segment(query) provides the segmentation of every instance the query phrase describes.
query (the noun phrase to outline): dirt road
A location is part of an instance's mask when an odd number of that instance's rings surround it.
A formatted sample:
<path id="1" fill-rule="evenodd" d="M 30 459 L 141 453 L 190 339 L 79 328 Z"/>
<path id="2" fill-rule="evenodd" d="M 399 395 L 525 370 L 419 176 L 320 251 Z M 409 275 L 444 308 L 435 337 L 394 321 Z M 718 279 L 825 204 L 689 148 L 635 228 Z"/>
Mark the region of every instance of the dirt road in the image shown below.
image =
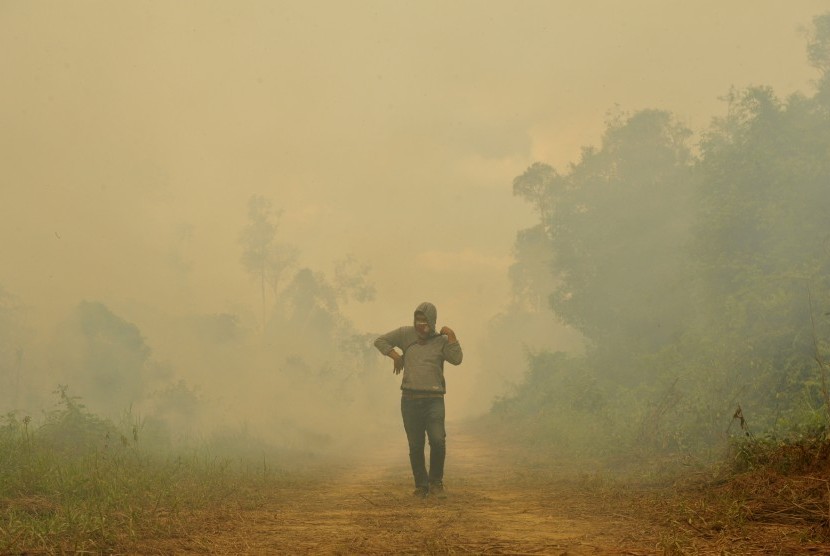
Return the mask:
<path id="1" fill-rule="evenodd" d="M 340 469 L 324 480 L 293 486 L 247 507 L 217 515 L 205 515 L 200 533 L 169 541 L 147 550 L 181 553 L 248 554 L 408 554 L 486 553 L 495 554 L 657 554 L 655 533 L 640 529 L 632 537 L 632 517 L 597 514 L 589 492 L 516 479 L 515 465 L 473 433 L 454 434 L 449 440 L 446 479 L 448 498 L 421 500 L 410 495 L 413 489 L 403 435 L 401 444 L 381 446 L 361 464 Z"/>

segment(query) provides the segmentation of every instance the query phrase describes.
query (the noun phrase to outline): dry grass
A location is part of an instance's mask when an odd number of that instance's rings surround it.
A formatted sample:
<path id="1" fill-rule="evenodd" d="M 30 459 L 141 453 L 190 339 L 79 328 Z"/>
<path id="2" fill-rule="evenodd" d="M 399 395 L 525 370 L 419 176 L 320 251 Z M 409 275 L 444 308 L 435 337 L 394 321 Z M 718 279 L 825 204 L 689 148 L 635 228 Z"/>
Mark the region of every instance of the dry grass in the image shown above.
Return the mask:
<path id="1" fill-rule="evenodd" d="M 669 554 L 830 554 L 830 467 L 827 456 L 829 449 L 827 441 L 818 437 L 774 442 L 748 439 L 736 447 L 732 468 L 724 469 L 716 479 L 699 476 L 693 478 L 678 476 L 674 486 L 647 491 L 629 487 L 626 495 L 618 497 L 618 509 L 628 515 L 637 515 L 661 528 L 659 546 Z"/>
<path id="2" fill-rule="evenodd" d="M 286 461 L 265 460 L 254 462 L 213 455 L 209 449 L 173 450 L 163 452 L 143 446 L 136 431 L 128 435 L 120 434 L 116 427 L 87 413 L 66 396 L 63 406 L 49 415 L 45 423 L 36 427 L 28 417 L 18 421 L 12 414 L 0 424 L 0 554 L 137 553 L 148 539 L 175 538 L 188 535 L 202 527 L 202 516 L 207 513 L 219 515 L 257 506 L 264 492 L 273 497 L 308 474 L 295 467 L 291 472 Z"/>
<path id="3" fill-rule="evenodd" d="M 379 447 L 360 461 L 318 462 L 288 472 L 275 461 L 230 460 L 199 453 L 176 457 L 145 454 L 135 443 L 122 442 L 61 455 L 23 427 L 0 450 L 0 554 L 45 553 L 198 554 L 571 554 L 830 554 L 830 483 L 827 442 L 750 443 L 736 447 L 733 469 L 717 478 L 692 466 L 688 473 L 652 474 L 623 479 L 586 462 L 577 469 L 543 450 L 528 451 L 506 442 L 495 443 L 484 431 L 450 431 L 446 500 L 413 498 L 404 435 L 398 444 Z M 670 462 L 654 460 L 654 467 L 664 468 Z"/>

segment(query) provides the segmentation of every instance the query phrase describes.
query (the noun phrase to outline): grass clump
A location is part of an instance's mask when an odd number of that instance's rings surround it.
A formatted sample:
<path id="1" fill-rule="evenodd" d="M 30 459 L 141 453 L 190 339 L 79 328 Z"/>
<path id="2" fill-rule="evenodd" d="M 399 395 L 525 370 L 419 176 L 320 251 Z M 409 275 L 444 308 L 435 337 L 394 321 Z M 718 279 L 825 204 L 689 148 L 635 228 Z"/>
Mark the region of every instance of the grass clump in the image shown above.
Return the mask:
<path id="1" fill-rule="evenodd" d="M 746 519 L 754 521 L 797 525 L 806 527 L 823 538 L 830 538 L 830 441 L 825 430 L 783 439 L 746 437 L 735 443 L 730 477 L 722 489 L 732 498 L 741 501 L 742 513 Z"/>
<path id="2" fill-rule="evenodd" d="M 144 540 L 186 535 L 196 513 L 244 504 L 248 506 L 290 484 L 291 474 L 274 461 L 274 454 L 259 453 L 259 460 L 235 459 L 228 455 L 213 455 L 207 447 L 174 449 L 169 446 L 143 446 L 141 423 L 128 421 L 120 426 L 92 414 L 62 387 L 58 407 L 45 414 L 42 423 L 37 424 L 29 417 L 11 413 L 0 419 L 0 553 L 25 553 L 104 552 L 135 549 Z"/>

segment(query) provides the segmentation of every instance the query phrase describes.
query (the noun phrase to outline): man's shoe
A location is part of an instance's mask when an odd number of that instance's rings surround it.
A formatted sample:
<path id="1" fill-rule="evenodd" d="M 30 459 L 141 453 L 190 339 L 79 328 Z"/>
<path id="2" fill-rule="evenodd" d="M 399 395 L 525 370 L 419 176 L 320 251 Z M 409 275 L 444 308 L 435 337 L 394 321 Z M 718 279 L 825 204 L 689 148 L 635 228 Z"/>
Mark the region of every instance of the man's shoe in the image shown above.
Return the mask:
<path id="1" fill-rule="evenodd" d="M 414 490 L 413 494 L 414 496 L 420 498 L 425 498 L 427 497 L 429 493 L 428 489 L 419 487 Z"/>
<path id="2" fill-rule="evenodd" d="M 440 499 L 444 499 L 448 497 L 445 491 L 442 483 L 434 483 L 430 485 L 430 495 L 435 496 L 433 497 Z"/>

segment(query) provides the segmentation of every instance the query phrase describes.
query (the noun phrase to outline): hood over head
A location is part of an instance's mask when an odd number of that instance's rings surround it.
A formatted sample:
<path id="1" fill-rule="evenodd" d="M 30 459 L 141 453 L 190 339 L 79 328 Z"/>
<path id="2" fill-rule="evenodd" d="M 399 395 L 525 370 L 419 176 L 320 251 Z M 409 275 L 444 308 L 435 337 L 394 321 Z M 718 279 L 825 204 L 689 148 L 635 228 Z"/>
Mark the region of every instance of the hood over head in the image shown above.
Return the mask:
<path id="1" fill-rule="evenodd" d="M 437 321 L 437 311 L 436 307 L 432 304 L 428 302 L 424 302 L 419 304 L 414 313 L 422 313 L 426 318 L 430 326 L 432 333 L 435 333 L 435 329 Z"/>

